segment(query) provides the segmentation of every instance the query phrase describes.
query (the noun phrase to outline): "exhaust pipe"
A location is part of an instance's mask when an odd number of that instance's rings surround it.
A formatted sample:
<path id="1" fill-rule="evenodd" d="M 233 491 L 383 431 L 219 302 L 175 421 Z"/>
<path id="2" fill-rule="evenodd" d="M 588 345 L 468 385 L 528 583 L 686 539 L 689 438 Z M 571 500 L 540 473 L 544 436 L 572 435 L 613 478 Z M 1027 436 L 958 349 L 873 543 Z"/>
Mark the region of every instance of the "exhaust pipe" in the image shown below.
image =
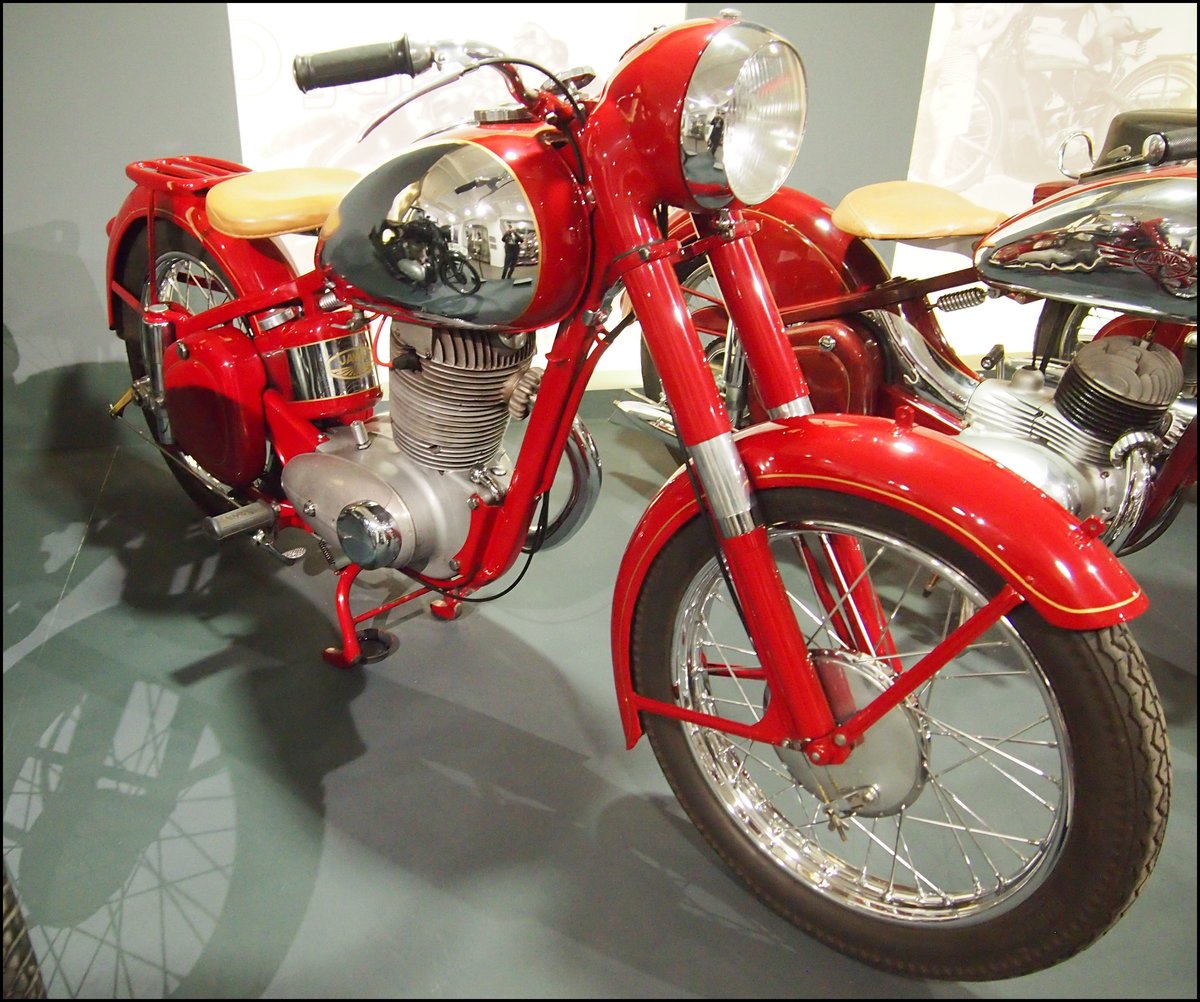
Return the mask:
<path id="1" fill-rule="evenodd" d="M 679 444 L 675 431 L 672 415 L 666 407 L 644 400 L 614 401 L 614 410 L 611 417 L 612 421 L 646 434 L 668 446 L 677 448 Z"/>

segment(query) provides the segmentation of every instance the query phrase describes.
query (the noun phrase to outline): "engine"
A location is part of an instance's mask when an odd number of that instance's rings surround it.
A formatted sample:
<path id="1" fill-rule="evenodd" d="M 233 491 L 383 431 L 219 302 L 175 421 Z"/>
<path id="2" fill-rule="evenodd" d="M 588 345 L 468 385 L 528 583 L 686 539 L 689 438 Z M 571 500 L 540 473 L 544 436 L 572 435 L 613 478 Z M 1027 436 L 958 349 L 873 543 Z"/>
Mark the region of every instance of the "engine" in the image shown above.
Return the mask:
<path id="1" fill-rule="evenodd" d="M 499 503 L 506 491 L 512 468 L 503 447 L 512 390 L 528 370 L 534 347 L 532 335 L 507 338 L 484 332 L 424 328 L 393 323 L 390 428 L 380 416 L 361 426 L 334 430 L 316 452 L 295 457 L 283 470 L 283 488 L 298 511 L 328 546 L 363 568 L 408 567 L 438 578 L 452 578 L 458 568 L 453 558 L 467 537 L 473 495 L 486 503 Z"/>
<path id="2" fill-rule="evenodd" d="M 1195 414 L 1195 398 L 1179 399 L 1185 376 L 1180 362 L 1171 351 L 1124 335 L 1102 338 L 1081 347 L 1069 366 L 1044 372 L 1029 366 L 1017 371 L 1011 380 L 973 380 L 932 351 L 918 332 L 892 313 L 876 312 L 870 315 L 902 377 L 918 395 L 963 417 L 960 440 L 1018 473 L 1081 519 L 1096 515 L 1108 523 L 1104 541 L 1117 550 L 1137 523 L 1155 472 L 1154 458 L 1173 446 Z"/>
<path id="3" fill-rule="evenodd" d="M 1131 337 L 1108 337 L 1083 346 L 1055 385 L 1039 370 L 1029 367 L 1019 370 L 1010 381 L 988 380 L 979 383 L 966 404 L 962 441 L 1012 468 L 1082 519 L 1095 514 L 1110 524 L 1105 540 L 1118 546 L 1140 513 L 1140 503 L 1153 476 L 1153 458 L 1171 444 L 1183 429 L 1171 411 L 1183 385 L 1183 369 L 1173 352 Z"/>

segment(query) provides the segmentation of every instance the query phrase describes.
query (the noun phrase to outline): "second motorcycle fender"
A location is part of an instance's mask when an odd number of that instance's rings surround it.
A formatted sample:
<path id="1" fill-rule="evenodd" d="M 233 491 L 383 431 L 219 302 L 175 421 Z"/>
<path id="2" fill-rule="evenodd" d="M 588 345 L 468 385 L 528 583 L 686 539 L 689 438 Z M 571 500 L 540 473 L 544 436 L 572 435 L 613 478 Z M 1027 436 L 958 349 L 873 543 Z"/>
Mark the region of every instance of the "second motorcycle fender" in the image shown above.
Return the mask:
<path id="1" fill-rule="evenodd" d="M 1133 619 L 1149 605 L 1139 586 L 1107 548 L 1061 506 L 999 464 L 945 436 L 879 418 L 841 415 L 807 417 L 753 426 L 735 437 L 755 490 L 788 487 L 810 488 L 856 495 L 896 509 L 934 526 L 990 565 L 1052 625 L 1086 631 Z M 687 474 L 681 469 L 659 491 L 637 526 L 624 555 L 613 602 L 612 641 L 617 693 L 629 747 L 641 736 L 641 725 L 631 704 L 630 643 L 633 617 L 642 584 L 653 561 L 673 535 L 697 514 L 698 505 Z"/>

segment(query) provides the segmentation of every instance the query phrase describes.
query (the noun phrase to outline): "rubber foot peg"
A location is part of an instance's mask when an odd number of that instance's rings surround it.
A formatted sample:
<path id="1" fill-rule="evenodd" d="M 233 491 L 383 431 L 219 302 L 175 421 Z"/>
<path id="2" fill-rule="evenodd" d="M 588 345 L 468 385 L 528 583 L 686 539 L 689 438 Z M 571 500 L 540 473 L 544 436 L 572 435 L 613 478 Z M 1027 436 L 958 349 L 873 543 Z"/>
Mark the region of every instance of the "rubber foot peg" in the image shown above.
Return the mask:
<path id="1" fill-rule="evenodd" d="M 430 604 L 430 612 L 435 617 L 447 621 L 457 620 L 461 615 L 463 603 L 454 599 L 446 598 L 435 599 Z"/>

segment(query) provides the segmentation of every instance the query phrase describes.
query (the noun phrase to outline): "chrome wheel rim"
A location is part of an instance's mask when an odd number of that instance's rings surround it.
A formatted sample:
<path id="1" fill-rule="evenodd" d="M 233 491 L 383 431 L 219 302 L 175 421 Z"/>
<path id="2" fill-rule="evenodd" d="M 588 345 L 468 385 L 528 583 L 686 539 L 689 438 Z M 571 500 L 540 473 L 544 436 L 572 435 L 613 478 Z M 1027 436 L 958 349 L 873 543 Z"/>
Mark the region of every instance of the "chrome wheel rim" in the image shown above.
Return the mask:
<path id="1" fill-rule="evenodd" d="M 1061 714 L 1041 669 L 1012 626 L 1003 620 L 912 696 L 902 708 L 925 732 L 915 743 L 924 760 L 915 795 L 874 816 L 831 781 L 823 800 L 774 747 L 689 724 L 680 725 L 694 762 L 730 821 L 764 858 L 807 889 L 857 912 L 905 923 L 967 924 L 1015 907 L 1041 885 L 1062 853 L 1071 815 L 1070 751 Z M 804 546 L 831 575 L 823 556 L 835 536 L 856 538 L 867 567 L 859 577 L 873 586 L 881 602 L 895 657 L 866 652 L 886 674 L 910 667 L 986 599 L 964 576 L 926 553 L 884 533 L 824 521 L 771 530 L 772 544 L 809 649 L 846 656 L 847 645 L 831 624 L 801 554 Z M 672 681 L 679 705 L 747 723 L 760 719 L 770 696 L 753 671 L 759 664 L 714 560 L 691 581 L 673 628 Z M 863 612 L 847 601 L 836 609 L 844 617 Z M 915 742 L 905 738 L 905 755 Z"/>
<path id="2" fill-rule="evenodd" d="M 233 293 L 212 268 L 195 256 L 182 252 L 172 251 L 160 254 L 156 261 L 154 286 L 158 302 L 173 304 L 190 314 L 194 315 L 221 305 L 233 298 Z M 150 305 L 151 284 L 147 283 L 142 299 L 144 305 Z"/>

